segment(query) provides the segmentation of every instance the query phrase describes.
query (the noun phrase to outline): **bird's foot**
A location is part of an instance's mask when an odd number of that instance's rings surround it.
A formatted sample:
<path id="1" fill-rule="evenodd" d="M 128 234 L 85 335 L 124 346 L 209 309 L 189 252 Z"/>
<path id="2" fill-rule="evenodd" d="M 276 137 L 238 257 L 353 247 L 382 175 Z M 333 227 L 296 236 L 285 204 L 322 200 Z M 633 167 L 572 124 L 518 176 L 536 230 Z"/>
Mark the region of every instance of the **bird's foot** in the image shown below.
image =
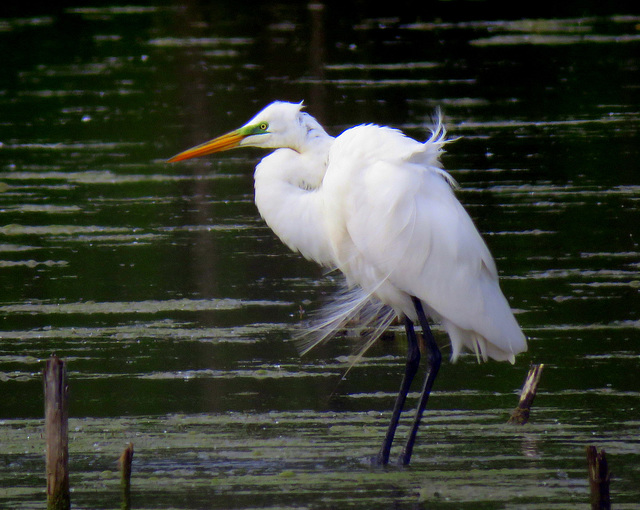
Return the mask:
<path id="1" fill-rule="evenodd" d="M 385 466 L 388 464 L 389 460 L 389 453 L 381 452 L 380 452 L 375 456 L 370 458 L 370 461 L 371 465 L 378 466 Z"/>

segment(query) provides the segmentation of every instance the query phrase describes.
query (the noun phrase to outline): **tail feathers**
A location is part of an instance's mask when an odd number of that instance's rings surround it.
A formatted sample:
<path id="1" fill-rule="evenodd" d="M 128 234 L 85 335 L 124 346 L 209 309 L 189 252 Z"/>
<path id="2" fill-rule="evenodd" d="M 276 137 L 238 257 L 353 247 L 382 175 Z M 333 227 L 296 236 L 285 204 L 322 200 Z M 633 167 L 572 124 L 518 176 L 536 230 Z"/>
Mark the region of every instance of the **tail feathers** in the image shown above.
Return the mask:
<path id="1" fill-rule="evenodd" d="M 475 353 L 479 362 L 488 361 L 489 358 L 499 361 L 508 361 L 513 364 L 515 363 L 515 355 L 526 350 L 526 342 L 523 348 L 520 344 L 518 348 L 505 349 L 495 345 L 479 334 L 473 331 L 465 330 L 447 321 L 443 321 L 443 325 L 450 337 L 452 348 L 451 360 L 455 362 L 459 356 L 463 348 Z"/>
<path id="2" fill-rule="evenodd" d="M 395 312 L 389 307 L 376 300 L 372 300 L 366 292 L 359 287 L 348 288 L 345 283 L 345 287 L 338 291 L 333 300 L 324 306 L 316 316 L 312 317 L 310 325 L 295 339 L 300 354 L 304 355 L 316 346 L 333 337 L 341 330 L 353 325 L 356 329 L 354 336 L 360 336 L 364 341 L 363 347 L 359 351 L 351 365 L 355 364 L 391 324 L 396 316 Z"/>

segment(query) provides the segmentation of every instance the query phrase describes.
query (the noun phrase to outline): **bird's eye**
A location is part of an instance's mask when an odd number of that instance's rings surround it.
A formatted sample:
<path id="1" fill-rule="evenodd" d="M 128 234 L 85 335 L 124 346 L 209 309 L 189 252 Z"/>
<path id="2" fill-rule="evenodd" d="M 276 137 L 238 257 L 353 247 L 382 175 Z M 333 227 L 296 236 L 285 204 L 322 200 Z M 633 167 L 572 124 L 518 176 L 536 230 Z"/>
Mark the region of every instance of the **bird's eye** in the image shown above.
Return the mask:
<path id="1" fill-rule="evenodd" d="M 266 131 L 268 128 L 268 124 L 266 123 L 262 123 L 259 125 L 259 129 L 262 131 Z"/>

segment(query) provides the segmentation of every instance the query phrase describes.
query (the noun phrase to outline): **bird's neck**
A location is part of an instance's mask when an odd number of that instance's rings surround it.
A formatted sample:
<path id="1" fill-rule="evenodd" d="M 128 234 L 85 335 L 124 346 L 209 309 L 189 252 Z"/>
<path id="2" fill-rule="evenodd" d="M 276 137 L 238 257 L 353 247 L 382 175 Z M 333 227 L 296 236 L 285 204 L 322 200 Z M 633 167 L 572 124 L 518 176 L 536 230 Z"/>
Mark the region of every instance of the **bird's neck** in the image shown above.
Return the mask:
<path id="1" fill-rule="evenodd" d="M 334 141 L 334 137 L 330 136 L 314 118 L 306 113 L 302 113 L 299 119 L 302 128 L 299 132 L 299 138 L 289 146 L 296 153 L 290 153 L 285 150 L 279 155 L 280 159 L 279 165 L 269 165 L 269 178 L 278 179 L 304 190 L 318 189 L 321 185 L 328 165 L 329 152 Z"/>
<path id="2" fill-rule="evenodd" d="M 332 137 L 323 132 L 325 136 L 318 136 L 312 139 L 312 143 L 309 143 L 302 151 L 298 152 L 296 157 L 298 165 L 297 169 L 290 168 L 291 172 L 284 177 L 291 183 L 303 189 L 310 190 L 320 188 L 325 175 L 328 164 L 329 152 L 334 140 Z"/>
<path id="3" fill-rule="evenodd" d="M 330 136 L 316 119 L 307 113 L 301 112 L 298 118 L 300 125 L 300 129 L 295 131 L 297 139 L 290 147 L 300 153 L 311 152 L 316 152 L 326 150 L 328 153 L 328 147 L 334 138 Z"/>
<path id="4" fill-rule="evenodd" d="M 261 215 L 269 226 L 283 242 L 293 250 L 298 251 L 304 256 L 325 266 L 331 266 L 332 252 L 327 240 L 322 212 L 322 181 L 326 171 L 329 150 L 334 139 L 325 133 L 300 152 L 290 149 L 280 149 L 265 157 L 256 168 L 254 176 L 256 204 Z"/>
<path id="5" fill-rule="evenodd" d="M 287 148 L 278 149 L 263 159 L 257 167 L 254 175 L 256 204 L 264 220 L 282 241 L 293 250 L 325 266 L 332 265 L 332 248 L 328 243 L 322 211 L 322 183 L 327 169 L 330 150 L 334 140 L 313 117 L 304 113 L 298 118 L 302 129 L 298 131 L 299 135 Z"/>

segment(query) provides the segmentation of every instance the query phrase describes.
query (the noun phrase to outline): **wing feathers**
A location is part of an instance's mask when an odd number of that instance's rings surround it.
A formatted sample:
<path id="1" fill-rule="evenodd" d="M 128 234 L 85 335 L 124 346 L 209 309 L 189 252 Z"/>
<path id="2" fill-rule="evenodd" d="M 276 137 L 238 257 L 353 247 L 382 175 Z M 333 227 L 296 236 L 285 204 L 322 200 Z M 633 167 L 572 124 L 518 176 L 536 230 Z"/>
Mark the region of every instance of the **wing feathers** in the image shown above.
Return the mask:
<path id="1" fill-rule="evenodd" d="M 330 223 L 339 226 L 341 236 L 334 237 L 334 247 L 340 267 L 350 281 L 357 282 L 369 293 L 411 318 L 415 316 L 409 296 L 417 296 L 441 319 L 452 340 L 452 358 L 456 358 L 463 347 L 475 351 L 479 358 L 513 359 L 513 355 L 526 349 L 525 339 L 499 287 L 495 262 L 472 221 L 453 193 L 452 186 L 455 182 L 439 166 L 437 159 L 444 143 L 444 129 L 435 131 L 430 142 L 420 144 L 396 131 L 374 126 L 361 126 L 337 138 L 329 160 L 340 162 L 329 168 L 324 184 L 333 216 Z"/>

